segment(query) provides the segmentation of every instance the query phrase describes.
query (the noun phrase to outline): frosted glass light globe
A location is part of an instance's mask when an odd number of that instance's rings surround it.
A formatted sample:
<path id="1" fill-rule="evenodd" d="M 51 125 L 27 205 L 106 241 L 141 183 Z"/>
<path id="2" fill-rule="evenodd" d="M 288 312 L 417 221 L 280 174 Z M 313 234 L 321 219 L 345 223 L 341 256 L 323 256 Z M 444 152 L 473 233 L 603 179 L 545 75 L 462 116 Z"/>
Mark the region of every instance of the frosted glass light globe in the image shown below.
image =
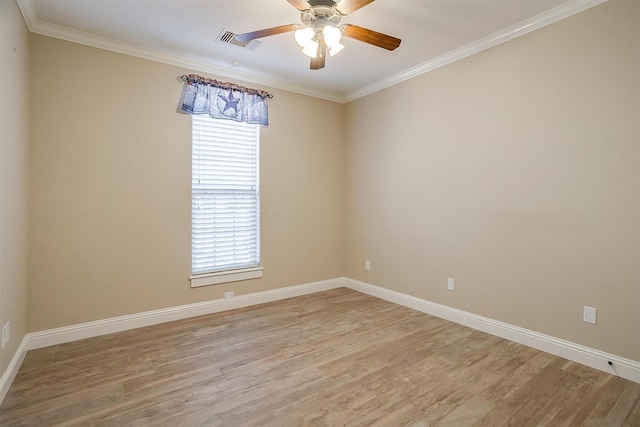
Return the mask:
<path id="1" fill-rule="evenodd" d="M 310 41 L 302 50 L 303 53 L 308 56 L 312 58 L 316 58 L 317 56 L 318 47 L 318 43 L 314 41 Z"/>
<path id="2" fill-rule="evenodd" d="M 305 28 L 300 28 L 295 31 L 295 39 L 298 44 L 303 48 L 307 46 L 311 41 L 315 35 L 315 31 L 310 27 L 303 27 Z"/>
<path id="3" fill-rule="evenodd" d="M 339 42 L 341 38 L 341 32 L 338 28 L 331 26 L 325 26 L 323 29 L 323 33 L 326 44 L 330 46 L 334 45 L 334 44 Z"/>
<path id="4" fill-rule="evenodd" d="M 344 47 L 345 46 L 338 42 L 337 42 L 332 45 L 329 46 L 330 57 L 331 56 L 333 56 L 341 51 Z"/>

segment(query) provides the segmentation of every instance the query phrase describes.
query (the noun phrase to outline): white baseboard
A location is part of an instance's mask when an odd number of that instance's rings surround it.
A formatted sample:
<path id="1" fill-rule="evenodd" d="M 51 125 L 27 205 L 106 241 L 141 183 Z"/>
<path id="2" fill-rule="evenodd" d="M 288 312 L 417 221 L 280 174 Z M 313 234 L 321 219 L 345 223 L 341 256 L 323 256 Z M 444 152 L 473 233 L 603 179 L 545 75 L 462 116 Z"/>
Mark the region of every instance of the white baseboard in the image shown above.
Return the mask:
<path id="1" fill-rule="evenodd" d="M 352 279 L 344 278 L 345 286 L 357 291 L 370 295 L 475 329 L 537 349 L 635 382 L 640 383 L 640 363 L 635 361 L 533 331 L 429 301 Z M 609 362 L 613 362 L 610 367 Z"/>
<path id="2" fill-rule="evenodd" d="M 528 346 L 640 383 L 640 363 L 635 361 L 505 323 L 387 289 L 348 278 L 336 278 L 327 280 L 239 296 L 228 299 L 221 299 L 144 312 L 32 333 L 26 335 L 0 380 L 0 404 L 1 404 L 23 361 L 27 351 L 34 349 L 141 327 L 265 303 L 341 287 L 345 287 L 432 315 Z M 608 366 L 610 360 L 614 365 Z"/>
<path id="3" fill-rule="evenodd" d="M 27 352 L 26 346 L 27 340 L 26 337 L 22 340 L 20 345 L 14 354 L 7 368 L 3 374 L 0 378 L 0 404 L 2 403 L 12 383 L 16 376 L 23 361 L 25 357 Z"/>
<path id="4" fill-rule="evenodd" d="M 317 282 L 237 296 L 227 299 L 220 299 L 144 312 L 74 325 L 27 334 L 26 341 L 26 350 L 35 349 L 101 335 L 117 332 L 198 316 L 260 304 L 346 286 L 344 278 L 337 278 Z"/>
<path id="5" fill-rule="evenodd" d="M 28 350 L 40 348 L 107 334 L 203 315 L 265 303 L 341 287 L 345 287 L 345 278 L 340 278 L 326 280 L 249 294 L 236 296 L 228 299 L 220 299 L 150 311 L 90 322 L 26 334 L 10 363 L 0 379 L 0 404 L 1 404 L 18 372 Z"/>

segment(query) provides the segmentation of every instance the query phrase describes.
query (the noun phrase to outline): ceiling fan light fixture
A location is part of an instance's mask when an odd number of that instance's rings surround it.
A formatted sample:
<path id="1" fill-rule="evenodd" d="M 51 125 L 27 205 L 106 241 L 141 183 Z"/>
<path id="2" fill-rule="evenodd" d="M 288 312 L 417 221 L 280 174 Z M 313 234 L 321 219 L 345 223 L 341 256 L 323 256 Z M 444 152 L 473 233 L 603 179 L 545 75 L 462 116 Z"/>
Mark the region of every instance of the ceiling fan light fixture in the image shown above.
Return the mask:
<path id="1" fill-rule="evenodd" d="M 328 46 L 332 46 L 340 41 L 342 34 L 339 28 L 329 25 L 328 25 L 323 28 L 323 35 L 326 42 Z"/>
<path id="2" fill-rule="evenodd" d="M 318 42 L 311 40 L 302 50 L 303 53 L 308 56 L 312 58 L 316 58 L 317 57 L 318 47 Z"/>
<path id="3" fill-rule="evenodd" d="M 295 32 L 295 40 L 301 47 L 305 48 L 312 40 L 315 35 L 314 28 L 306 26 L 308 27 L 298 28 Z"/>
<path id="4" fill-rule="evenodd" d="M 300 45 L 303 53 L 311 58 L 310 65 L 310 70 L 319 70 L 324 68 L 327 54 L 333 56 L 343 50 L 344 46 L 340 43 L 342 36 L 362 42 L 391 51 L 399 47 L 401 39 L 351 24 L 340 24 L 341 19 L 351 13 L 373 2 L 375 0 L 286 0 L 301 13 L 301 24 L 288 24 L 235 35 L 234 39 L 243 44 L 261 38 L 285 33 L 294 32 L 296 43 Z"/>

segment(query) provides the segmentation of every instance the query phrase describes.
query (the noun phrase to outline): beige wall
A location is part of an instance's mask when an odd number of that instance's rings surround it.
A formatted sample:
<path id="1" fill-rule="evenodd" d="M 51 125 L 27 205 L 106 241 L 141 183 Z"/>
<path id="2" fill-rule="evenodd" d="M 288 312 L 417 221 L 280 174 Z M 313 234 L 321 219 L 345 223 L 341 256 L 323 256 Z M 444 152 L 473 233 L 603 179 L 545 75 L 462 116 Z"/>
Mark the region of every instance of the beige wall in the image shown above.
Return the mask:
<path id="1" fill-rule="evenodd" d="M 4 349 L 0 351 L 0 376 L 5 371 L 27 331 L 27 235 L 28 202 L 27 187 L 28 129 L 28 89 L 29 55 L 28 31 L 18 8 L 15 2 L 0 1 L 0 326 L 10 322 L 10 340 Z"/>
<path id="2" fill-rule="evenodd" d="M 155 309 L 220 298 L 231 289 L 238 295 L 343 276 L 344 194 L 344 106 L 275 89 L 275 96 L 269 103 L 271 125 L 261 131 L 262 253 L 263 279 L 191 289 L 189 285 L 190 265 L 190 240 L 191 116 L 176 113 L 183 84 L 175 79 L 189 70 L 32 34 L 31 84 L 30 227 L 29 330 L 35 331 Z M 316 123 L 332 124 L 320 132 L 314 128 Z"/>
<path id="3" fill-rule="evenodd" d="M 347 275 L 353 278 L 640 361 L 640 2 L 609 2 L 519 38 L 349 104 L 348 123 L 347 201 L 349 241 Z M 583 305 L 597 307 L 598 322 L 595 326 L 582 322 Z M 448 277 L 455 278 L 455 292 L 446 291 Z M 364 272 L 364 259 L 371 259 L 371 271 Z"/>
<path id="4" fill-rule="evenodd" d="M 227 290 L 242 294 L 342 276 L 347 276 L 640 361 L 640 107 L 640 7 L 638 2 L 609 2 L 525 36 L 344 106 L 276 89 L 270 104 L 271 126 L 261 131 L 262 237 L 263 279 L 190 290 L 190 118 L 176 112 L 181 87 L 175 76 L 191 71 L 31 34 L 29 196 L 29 331 L 34 331 L 221 297 Z M 583 305 L 598 307 L 598 325 L 588 325 L 581 321 Z M 3 277 L 0 319 L 9 319 L 6 284 Z M 456 291 L 446 291 L 447 277 L 456 278 Z M 371 259 L 372 271 L 364 272 L 364 259 Z M 6 235 L 2 228 L 4 260 Z M 23 203 L 14 212 L 25 213 Z"/>

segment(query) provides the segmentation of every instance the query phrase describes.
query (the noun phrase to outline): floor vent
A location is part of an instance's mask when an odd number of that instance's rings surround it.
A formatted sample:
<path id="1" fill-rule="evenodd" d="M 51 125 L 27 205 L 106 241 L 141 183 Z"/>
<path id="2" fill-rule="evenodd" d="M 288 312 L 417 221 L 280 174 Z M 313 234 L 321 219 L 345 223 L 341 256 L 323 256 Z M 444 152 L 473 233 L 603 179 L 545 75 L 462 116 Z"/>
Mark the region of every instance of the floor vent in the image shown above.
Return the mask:
<path id="1" fill-rule="evenodd" d="M 224 28 L 215 40 L 221 42 L 230 44 L 244 48 L 250 50 L 255 50 L 262 43 L 258 40 L 254 40 L 247 42 L 242 42 L 238 41 L 235 37 L 238 33 L 230 31 Z"/>

